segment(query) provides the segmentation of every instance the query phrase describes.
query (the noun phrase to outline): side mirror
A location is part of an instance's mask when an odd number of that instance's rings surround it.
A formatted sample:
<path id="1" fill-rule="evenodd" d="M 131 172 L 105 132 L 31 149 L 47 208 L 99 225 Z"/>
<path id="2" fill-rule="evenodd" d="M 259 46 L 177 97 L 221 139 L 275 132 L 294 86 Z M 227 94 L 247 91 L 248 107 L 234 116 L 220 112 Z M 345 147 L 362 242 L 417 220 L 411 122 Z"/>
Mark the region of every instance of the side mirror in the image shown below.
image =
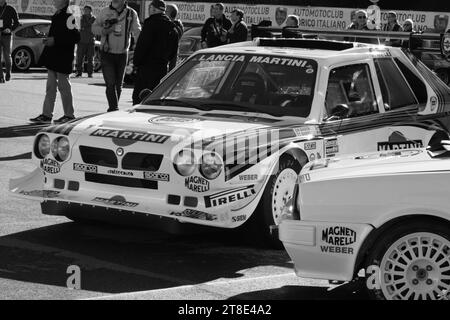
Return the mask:
<path id="1" fill-rule="evenodd" d="M 147 88 L 145 89 L 143 89 L 139 94 L 139 98 L 141 102 L 149 96 L 152 92 L 153 91 Z"/>
<path id="2" fill-rule="evenodd" d="M 342 119 L 348 117 L 350 111 L 348 105 L 344 104 L 339 104 L 333 108 L 331 112 L 330 118 L 335 118 Z"/>

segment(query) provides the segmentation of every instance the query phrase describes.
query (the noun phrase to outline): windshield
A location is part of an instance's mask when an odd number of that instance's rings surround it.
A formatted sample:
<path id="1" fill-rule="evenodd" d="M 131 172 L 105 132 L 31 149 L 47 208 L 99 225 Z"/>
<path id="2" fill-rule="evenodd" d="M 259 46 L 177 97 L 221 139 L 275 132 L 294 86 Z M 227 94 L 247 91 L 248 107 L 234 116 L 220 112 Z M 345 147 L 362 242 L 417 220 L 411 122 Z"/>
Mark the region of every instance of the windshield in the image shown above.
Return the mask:
<path id="1" fill-rule="evenodd" d="M 204 54 L 198 53 L 178 69 L 169 77 L 144 101 L 143 105 L 155 105 L 164 100 L 171 101 L 177 100 L 187 102 L 200 108 L 246 111 L 266 113 L 279 116 L 286 115 L 305 117 L 309 115 L 313 98 L 317 71 L 317 62 L 309 59 L 270 55 L 240 54 L 218 54 L 212 53 Z"/>

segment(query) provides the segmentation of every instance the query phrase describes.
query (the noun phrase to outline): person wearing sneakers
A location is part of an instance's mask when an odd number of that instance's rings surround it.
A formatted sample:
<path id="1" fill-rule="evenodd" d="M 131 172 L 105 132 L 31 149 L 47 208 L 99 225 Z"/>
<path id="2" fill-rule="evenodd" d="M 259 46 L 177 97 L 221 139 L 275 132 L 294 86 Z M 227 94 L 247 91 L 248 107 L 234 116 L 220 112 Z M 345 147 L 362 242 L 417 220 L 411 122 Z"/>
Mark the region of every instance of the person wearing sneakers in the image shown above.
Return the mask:
<path id="1" fill-rule="evenodd" d="M 64 111 L 64 115 L 53 123 L 64 123 L 75 118 L 74 115 L 73 100 L 69 78 L 71 73 L 74 56 L 75 44 L 79 42 L 80 38 L 80 34 L 77 28 L 75 17 L 68 8 L 70 0 L 54 0 L 55 14 L 53 15 L 48 37 L 43 40 L 45 46 L 40 58 L 40 64 L 44 65 L 48 70 L 48 75 L 46 87 L 46 93 L 43 105 L 43 110 L 42 114 L 35 118 L 29 120 L 33 123 L 50 123 L 52 119 L 57 90 L 58 89 L 60 93 Z"/>
<path id="2" fill-rule="evenodd" d="M 3 56 L 5 63 L 6 70 L 5 79 L 3 76 L 3 69 L 0 67 L 0 84 L 10 80 L 12 63 L 11 57 L 12 41 L 12 31 L 16 29 L 20 25 L 17 12 L 13 6 L 6 4 L 6 0 L 0 0 L 0 65 L 1 67 L 1 56 Z"/>
<path id="3" fill-rule="evenodd" d="M 137 12 L 126 4 L 128 3 L 124 0 L 112 0 L 110 5 L 100 11 L 92 27 L 94 34 L 101 36 L 101 61 L 103 77 L 106 85 L 106 95 L 108 103 L 108 112 L 114 111 L 118 110 L 118 103 L 121 95 L 123 82 L 131 40 L 131 33 L 137 42 L 141 29 Z"/>

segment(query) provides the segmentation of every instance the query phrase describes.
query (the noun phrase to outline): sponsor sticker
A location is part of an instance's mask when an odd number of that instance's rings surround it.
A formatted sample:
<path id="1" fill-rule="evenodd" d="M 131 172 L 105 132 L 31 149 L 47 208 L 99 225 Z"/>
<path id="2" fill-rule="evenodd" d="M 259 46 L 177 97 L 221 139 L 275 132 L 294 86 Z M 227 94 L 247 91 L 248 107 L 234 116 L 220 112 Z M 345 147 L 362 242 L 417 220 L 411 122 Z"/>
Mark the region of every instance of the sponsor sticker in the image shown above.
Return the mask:
<path id="1" fill-rule="evenodd" d="M 449 59 L 450 57 L 450 35 L 449 33 L 445 33 L 442 35 L 441 44 L 441 52 L 443 56 L 447 59 Z"/>
<path id="2" fill-rule="evenodd" d="M 314 141 L 312 142 L 305 142 L 304 145 L 304 150 L 306 151 L 315 150 L 316 148 L 316 142 Z"/>
<path id="3" fill-rule="evenodd" d="M 73 170 L 76 171 L 80 171 L 92 173 L 97 173 L 98 171 L 98 167 L 95 165 L 88 164 L 74 163 L 73 166 Z"/>
<path id="4" fill-rule="evenodd" d="M 240 215 L 238 216 L 233 216 L 232 218 L 232 222 L 239 222 L 244 221 L 248 218 L 247 217 L 246 215 Z"/>
<path id="5" fill-rule="evenodd" d="M 57 198 L 60 193 L 59 191 L 47 190 L 39 190 L 25 191 L 23 190 L 19 192 L 19 193 L 26 196 L 40 197 L 49 198 Z"/>
<path id="6" fill-rule="evenodd" d="M 332 157 L 338 153 L 339 151 L 338 142 L 337 144 L 337 139 L 328 139 L 330 140 L 325 140 L 325 156 L 328 157 Z"/>
<path id="7" fill-rule="evenodd" d="M 380 151 L 398 150 L 405 149 L 418 148 L 422 148 L 423 144 L 422 140 L 408 140 L 401 132 L 397 131 L 395 131 L 389 136 L 388 141 L 382 142 L 378 142 L 377 146 L 377 150 Z"/>
<path id="8" fill-rule="evenodd" d="M 179 216 L 191 218 L 198 219 L 202 220 L 213 221 L 218 219 L 217 215 L 195 210 L 189 209 L 185 209 L 184 211 L 180 212 L 174 212 L 170 213 L 170 215 L 177 216 Z"/>
<path id="9" fill-rule="evenodd" d="M 162 144 L 166 142 L 170 137 L 170 136 L 159 134 L 155 134 L 147 132 L 141 131 L 116 130 L 111 129 L 98 129 L 89 135 L 91 136 L 117 139 L 121 139 L 135 141 L 154 143 Z"/>
<path id="10" fill-rule="evenodd" d="M 253 184 L 251 186 L 240 188 L 218 193 L 204 197 L 205 201 L 205 205 L 207 208 L 211 207 L 215 207 L 228 204 L 249 198 L 256 194 Z"/>
<path id="11" fill-rule="evenodd" d="M 135 207 L 139 205 L 139 203 L 131 202 L 126 201 L 123 197 L 114 197 L 110 199 L 100 197 L 96 197 L 91 201 L 102 203 L 107 205 L 111 205 L 127 207 L 131 208 Z"/>
<path id="12" fill-rule="evenodd" d="M 50 174 L 56 174 L 60 172 L 60 165 L 58 161 L 48 158 L 46 158 L 41 161 L 41 168 L 46 172 Z"/>
<path id="13" fill-rule="evenodd" d="M 323 229 L 321 235 L 321 240 L 323 245 L 320 245 L 321 251 L 325 253 L 350 254 L 354 254 L 354 249 L 350 246 L 356 242 L 356 232 L 348 227 L 342 226 L 334 226 Z"/>
<path id="14" fill-rule="evenodd" d="M 143 174 L 143 178 L 147 180 L 162 181 L 166 181 L 166 182 L 170 181 L 170 177 L 169 174 L 165 173 L 153 172 L 144 171 Z"/>
<path id="15" fill-rule="evenodd" d="M 239 175 L 239 181 L 254 181 L 258 180 L 258 175 L 256 174 L 245 174 L 243 175 Z"/>
<path id="16" fill-rule="evenodd" d="M 109 174 L 123 176 L 127 176 L 132 177 L 134 176 L 133 172 L 129 171 L 119 170 L 115 169 L 111 169 L 106 172 Z"/>
<path id="17" fill-rule="evenodd" d="M 206 179 L 202 177 L 198 176 L 191 176 L 185 178 L 185 187 L 192 191 L 197 192 L 204 192 L 209 191 L 210 185 L 209 181 Z"/>
<path id="18" fill-rule="evenodd" d="M 310 175 L 308 174 L 303 174 L 301 175 L 300 176 L 300 182 L 302 183 L 310 181 Z"/>
<path id="19" fill-rule="evenodd" d="M 311 161 L 313 161 L 317 158 L 316 157 L 314 153 L 311 153 L 309 157 L 310 162 Z"/>
<path id="20" fill-rule="evenodd" d="M 192 123 L 201 121 L 201 119 L 197 118 L 180 117 L 170 116 L 158 116 L 148 120 L 150 123 L 161 124 L 175 124 Z"/>

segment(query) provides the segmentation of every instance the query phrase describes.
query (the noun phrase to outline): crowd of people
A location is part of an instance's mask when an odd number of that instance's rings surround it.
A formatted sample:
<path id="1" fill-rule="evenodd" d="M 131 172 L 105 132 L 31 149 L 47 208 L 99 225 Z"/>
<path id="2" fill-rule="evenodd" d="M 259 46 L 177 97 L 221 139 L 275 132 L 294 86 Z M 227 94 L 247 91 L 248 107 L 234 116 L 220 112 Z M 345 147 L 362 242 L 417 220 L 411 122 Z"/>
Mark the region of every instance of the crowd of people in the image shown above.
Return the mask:
<path id="1" fill-rule="evenodd" d="M 102 9 L 96 18 L 92 13 L 92 7 L 88 5 L 84 6 L 79 25 L 75 23 L 74 15 L 69 8 L 70 0 L 54 0 L 55 13 L 52 17 L 48 35 L 43 41 L 45 46 L 40 58 L 39 64 L 45 66 L 48 71 L 45 96 L 40 115 L 29 120 L 33 123 L 48 123 L 52 121 L 57 89 L 60 93 L 64 114 L 53 123 L 64 123 L 75 118 L 70 80 L 73 64 L 75 45 L 77 48 L 75 77 L 82 77 L 85 60 L 88 77 L 92 77 L 94 71 L 93 62 L 96 38 L 100 40 L 100 54 L 103 78 L 106 86 L 106 98 L 108 105 L 108 112 L 118 110 L 129 50 L 134 47 L 133 63 L 136 70 L 135 84 L 132 96 L 134 106 L 141 102 L 141 92 L 146 89 L 153 90 L 164 76 L 177 64 L 178 44 L 184 31 L 183 23 L 178 18 L 178 7 L 173 4 L 167 4 L 162 0 L 152 0 L 149 6 L 149 16 L 141 25 L 137 12 L 127 5 L 127 0 L 112 0 L 110 5 Z M 248 28 L 244 20 L 244 12 L 239 9 L 232 10 L 229 19 L 224 15 L 225 6 L 220 2 L 211 7 L 211 17 L 206 20 L 201 30 L 201 48 L 210 48 L 226 44 L 246 41 L 248 36 Z M 19 25 L 17 11 L 4 0 L 0 0 L 0 64 L 2 54 L 5 61 L 6 73 L 3 78 L 3 68 L 0 68 L 0 83 L 11 80 L 11 64 L 12 33 Z M 382 31 L 397 32 L 416 32 L 413 21 L 407 18 L 401 26 L 398 22 L 396 12 L 390 10 L 387 23 L 383 26 Z M 364 10 L 356 10 L 353 15 L 348 30 L 378 30 L 368 26 L 368 13 Z M 282 30 L 282 38 L 294 38 L 300 35 L 294 31 L 299 27 L 299 16 L 289 15 Z M 384 40 L 385 44 L 393 46 L 405 46 L 407 42 L 389 38 Z M 355 39 L 345 38 L 350 41 L 371 42 L 375 40 L 359 38 Z"/>

